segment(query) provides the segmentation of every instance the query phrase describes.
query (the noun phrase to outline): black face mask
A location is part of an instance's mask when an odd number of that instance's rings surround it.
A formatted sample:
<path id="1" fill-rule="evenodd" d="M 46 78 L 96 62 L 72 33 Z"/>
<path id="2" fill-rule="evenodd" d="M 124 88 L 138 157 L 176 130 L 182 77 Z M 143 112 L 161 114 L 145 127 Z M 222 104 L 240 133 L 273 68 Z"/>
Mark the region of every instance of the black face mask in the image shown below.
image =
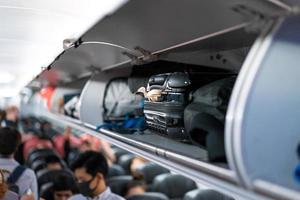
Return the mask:
<path id="1" fill-rule="evenodd" d="M 89 181 L 84 182 L 80 183 L 77 183 L 78 188 L 80 193 L 84 196 L 88 197 L 92 197 L 90 198 L 94 197 L 94 193 L 97 188 L 98 184 L 98 181 L 97 184 L 95 187 L 96 188 L 91 189 L 90 187 L 90 183 L 95 179 L 93 178 Z"/>

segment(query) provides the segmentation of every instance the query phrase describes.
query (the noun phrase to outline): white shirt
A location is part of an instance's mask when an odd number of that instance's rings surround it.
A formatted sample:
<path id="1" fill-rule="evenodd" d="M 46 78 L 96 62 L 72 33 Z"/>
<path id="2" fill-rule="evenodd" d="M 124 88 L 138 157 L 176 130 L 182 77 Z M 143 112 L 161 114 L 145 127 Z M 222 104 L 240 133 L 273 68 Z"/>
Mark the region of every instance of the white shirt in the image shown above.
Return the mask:
<path id="1" fill-rule="evenodd" d="M 32 170 L 27 168 L 23 173 L 19 179 L 16 183 L 17 186 L 18 184 L 19 190 L 19 195 L 21 195 L 21 196 L 26 193 L 28 189 L 32 189 L 31 190 L 34 195 L 36 200 L 38 199 L 38 192 L 36 176 Z M 10 173 L 12 173 L 15 168 L 20 165 L 18 162 L 11 158 L 0 158 L 0 169 L 4 170 L 3 172 L 7 171 Z M 5 174 L 6 175 L 6 179 L 9 174 Z"/>
<path id="2" fill-rule="evenodd" d="M 93 198 L 89 198 L 84 196 L 80 194 L 73 196 L 68 200 L 125 200 L 124 198 L 113 193 L 111 191 L 109 187 L 107 187 L 107 189 L 102 193 L 98 196 Z"/>

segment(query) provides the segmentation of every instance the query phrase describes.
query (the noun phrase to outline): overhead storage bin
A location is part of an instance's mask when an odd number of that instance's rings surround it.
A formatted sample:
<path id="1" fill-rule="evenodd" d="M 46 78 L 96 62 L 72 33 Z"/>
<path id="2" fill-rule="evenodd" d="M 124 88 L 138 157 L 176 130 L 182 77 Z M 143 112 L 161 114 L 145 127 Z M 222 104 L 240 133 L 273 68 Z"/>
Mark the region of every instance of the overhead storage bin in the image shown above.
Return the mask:
<path id="1" fill-rule="evenodd" d="M 231 103 L 227 117 L 227 128 L 226 132 L 228 152 L 233 152 L 231 163 L 237 171 L 243 183 L 249 188 L 282 199 L 298 199 L 300 196 L 300 187 L 299 178 L 295 172 L 299 161 L 299 156 L 298 152 L 300 127 L 298 121 L 300 114 L 298 107 L 300 103 L 300 95 L 298 87 L 300 78 L 299 62 L 300 48 L 300 18 L 298 15 L 278 20 L 267 32 L 267 34 L 259 38 L 250 52 L 240 73 Z"/>
<path id="2" fill-rule="evenodd" d="M 104 97 L 104 92 L 107 85 L 110 80 L 116 77 L 125 77 L 129 75 L 130 73 L 130 69 L 124 69 L 126 70 L 117 71 L 109 73 L 97 73 L 89 79 L 89 80 L 86 84 L 81 94 L 79 103 L 80 107 L 80 120 L 84 123 L 89 125 L 96 126 L 95 127 L 104 123 L 103 116 L 104 109 L 103 105 Z"/>
<path id="3" fill-rule="evenodd" d="M 49 118 L 59 123 L 64 123 L 95 136 L 106 139 L 112 143 L 163 165 L 175 171 L 186 175 L 238 199 L 297 199 L 299 190 L 297 176 L 299 159 L 297 149 L 299 144 L 297 123 L 299 96 L 297 92 L 298 71 L 297 66 L 299 21 L 298 17 L 286 17 L 290 14 L 291 6 L 277 1 L 212 0 L 208 1 L 169 1 L 165 0 L 158 2 L 139 0 L 128 2 L 115 13 L 99 22 L 82 36 L 79 40 L 53 63 L 50 71 L 45 73 L 56 73 L 58 78 L 56 82 L 60 89 L 56 93 L 54 102 L 58 102 L 62 95 L 79 92 L 79 120 L 73 120 L 65 116 L 48 114 Z M 87 83 L 73 90 L 70 86 L 82 77 L 88 78 Z M 66 82 L 70 83 L 67 91 L 63 89 Z M 43 76 L 41 80 L 50 80 L 49 76 Z"/>

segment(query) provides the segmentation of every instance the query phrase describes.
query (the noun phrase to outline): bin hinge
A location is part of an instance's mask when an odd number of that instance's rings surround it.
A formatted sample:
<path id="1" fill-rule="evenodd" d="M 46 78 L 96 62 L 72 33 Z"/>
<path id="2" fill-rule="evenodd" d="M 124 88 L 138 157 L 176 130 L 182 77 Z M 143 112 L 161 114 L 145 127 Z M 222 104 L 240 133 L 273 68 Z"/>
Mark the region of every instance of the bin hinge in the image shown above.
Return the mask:
<path id="1" fill-rule="evenodd" d="M 245 30 L 248 32 L 253 33 L 258 33 L 262 31 L 267 23 L 271 20 L 273 20 L 279 16 L 269 16 L 262 12 L 250 7 L 240 4 L 233 6 L 232 9 L 233 11 L 239 14 L 248 21 L 251 20 L 249 24 L 249 26 L 247 26 Z"/>
<path id="2" fill-rule="evenodd" d="M 141 65 L 146 64 L 155 61 L 159 60 L 158 59 L 158 55 L 155 55 L 150 52 L 151 51 L 146 50 L 141 47 L 138 46 L 133 49 L 143 54 L 141 55 L 143 56 L 139 56 L 129 53 L 131 52 L 123 52 L 123 56 L 124 55 L 130 58 L 131 60 L 132 65 Z"/>
<path id="3" fill-rule="evenodd" d="M 86 68 L 90 73 L 91 71 L 91 74 L 102 72 L 100 71 L 102 70 L 96 67 L 91 65 L 91 66 L 86 67 Z"/>

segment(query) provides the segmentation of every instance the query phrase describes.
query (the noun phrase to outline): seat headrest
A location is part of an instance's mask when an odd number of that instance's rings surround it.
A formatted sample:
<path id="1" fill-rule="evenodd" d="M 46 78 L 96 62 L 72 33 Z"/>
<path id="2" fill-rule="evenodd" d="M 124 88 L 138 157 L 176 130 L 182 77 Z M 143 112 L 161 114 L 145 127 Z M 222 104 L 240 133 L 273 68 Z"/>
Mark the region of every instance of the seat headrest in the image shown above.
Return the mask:
<path id="1" fill-rule="evenodd" d="M 30 165 L 35 161 L 46 157 L 49 156 L 55 156 L 60 157 L 56 154 L 58 153 L 56 153 L 52 150 L 45 149 L 45 151 L 41 151 L 30 154 L 28 157 L 27 163 Z"/>
<path id="2" fill-rule="evenodd" d="M 234 200 L 234 199 L 225 195 L 214 190 L 207 189 L 203 190 L 201 189 L 197 189 L 199 190 L 194 190 L 189 192 L 185 195 L 183 200 Z"/>
<path id="3" fill-rule="evenodd" d="M 127 154 L 131 154 L 129 152 L 120 148 L 113 146 L 112 149 L 113 150 L 116 157 L 116 163 L 118 163 L 119 158 L 123 155 Z"/>
<path id="4" fill-rule="evenodd" d="M 121 176 L 125 175 L 125 170 L 119 165 L 115 164 L 113 165 L 109 168 L 107 178 L 109 178 L 117 176 Z"/>
<path id="5" fill-rule="evenodd" d="M 132 176 L 125 175 L 123 176 L 118 176 L 107 179 L 107 184 L 110 188 L 112 192 L 117 194 L 121 196 L 125 196 L 127 191 L 127 187 L 129 183 L 132 179 Z"/>
<path id="6" fill-rule="evenodd" d="M 126 199 L 128 200 L 169 200 L 169 199 L 165 194 L 154 192 L 147 192 L 147 193 L 136 195 L 131 196 Z"/>
<path id="7" fill-rule="evenodd" d="M 71 171 L 66 169 L 56 170 L 51 170 L 45 169 L 43 170 L 42 170 L 37 173 L 37 177 L 38 185 L 41 186 L 45 184 L 46 183 L 53 182 L 55 177 L 60 174 L 66 174 L 72 176 L 73 176 L 72 172 Z"/>
<path id="8" fill-rule="evenodd" d="M 173 199 L 177 198 L 182 199 L 185 193 L 192 190 L 196 189 L 197 187 L 195 182 L 181 175 L 175 174 L 161 174 L 155 178 L 153 183 L 152 190 L 156 192 L 160 192 L 166 194 L 169 198 Z"/>
<path id="9" fill-rule="evenodd" d="M 137 172 L 138 172 L 144 175 L 145 180 L 147 184 L 151 184 L 156 176 L 162 174 L 169 173 L 169 170 L 165 168 L 161 167 L 161 166 L 154 163 L 148 163 L 146 164 L 141 166 L 137 168 Z"/>
<path id="10" fill-rule="evenodd" d="M 34 161 L 31 165 L 31 169 L 32 169 L 36 172 L 45 168 L 47 164 L 44 160 L 38 160 Z"/>
<path id="11" fill-rule="evenodd" d="M 45 199 L 49 200 L 53 200 L 53 183 L 47 183 L 43 185 L 42 184 L 40 191 L 40 196 Z"/>
<path id="12" fill-rule="evenodd" d="M 53 152 L 52 153 L 56 152 L 52 149 L 45 148 L 43 149 L 33 149 L 33 150 L 29 152 L 29 157 L 34 154 L 43 153 L 47 152 L 47 153 L 51 152 L 49 153 Z"/>
<path id="13" fill-rule="evenodd" d="M 119 158 L 118 163 L 125 171 L 126 174 L 130 174 L 130 166 L 135 156 L 131 154 L 127 154 L 123 155 Z"/>

